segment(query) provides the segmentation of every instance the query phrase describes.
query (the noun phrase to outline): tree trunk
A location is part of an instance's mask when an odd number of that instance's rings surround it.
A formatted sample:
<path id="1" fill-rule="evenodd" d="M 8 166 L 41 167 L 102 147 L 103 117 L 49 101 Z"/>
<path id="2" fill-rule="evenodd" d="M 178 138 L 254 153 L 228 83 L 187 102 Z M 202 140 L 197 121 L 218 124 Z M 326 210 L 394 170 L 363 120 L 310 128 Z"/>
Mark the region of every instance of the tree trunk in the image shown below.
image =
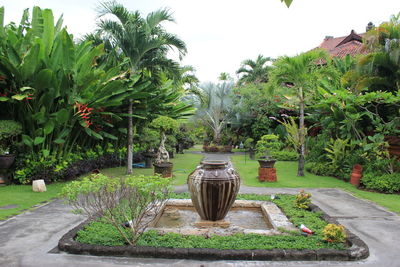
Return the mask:
<path id="1" fill-rule="evenodd" d="M 299 90 L 299 101 L 300 99 L 299 107 L 299 111 L 300 115 L 299 120 L 299 129 L 300 153 L 298 163 L 298 169 L 297 176 L 304 176 L 305 155 L 305 144 L 304 117 L 304 99 L 302 89 L 301 87 Z"/>
<path id="2" fill-rule="evenodd" d="M 127 156 L 127 169 L 126 173 L 128 174 L 132 174 L 133 172 L 132 168 L 133 160 L 133 125 L 132 120 L 133 120 L 132 116 L 129 116 L 128 119 L 128 137 Z M 133 114 L 133 106 L 132 99 L 129 99 L 128 114 L 131 115 Z"/>
<path id="3" fill-rule="evenodd" d="M 215 145 L 220 145 L 221 137 L 220 131 L 219 131 L 216 129 L 214 129 L 214 140 L 213 140 Z"/>

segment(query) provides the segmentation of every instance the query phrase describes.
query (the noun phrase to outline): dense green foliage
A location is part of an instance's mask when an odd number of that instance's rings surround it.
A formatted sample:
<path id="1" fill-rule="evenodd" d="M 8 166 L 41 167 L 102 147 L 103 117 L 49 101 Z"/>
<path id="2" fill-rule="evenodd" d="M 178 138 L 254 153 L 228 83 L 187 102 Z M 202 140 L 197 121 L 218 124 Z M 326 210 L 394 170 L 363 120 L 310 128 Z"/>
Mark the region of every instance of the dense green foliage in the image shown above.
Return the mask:
<path id="1" fill-rule="evenodd" d="M 366 188 L 376 190 L 383 192 L 392 193 L 399 193 L 400 191 L 400 173 L 396 173 L 390 174 L 379 175 L 372 173 L 367 173 L 367 174 L 363 176 L 362 181 L 363 184 Z"/>
<path id="2" fill-rule="evenodd" d="M 10 120 L 0 120 L 0 155 L 1 155 L 5 153 L 11 153 L 10 148 L 18 135 L 20 135 L 22 131 L 22 129 L 21 125 L 17 122 Z"/>
<path id="3" fill-rule="evenodd" d="M 300 209 L 294 207 L 294 196 L 286 195 L 279 195 L 280 199 L 273 200 L 286 214 L 295 225 L 305 224 L 316 232 L 315 234 L 307 237 L 302 236 L 299 232 L 288 233 L 285 235 L 271 236 L 267 236 L 252 234 L 247 235 L 241 234 L 237 234 L 230 236 L 219 236 L 215 235 L 208 238 L 201 236 L 195 236 L 191 235 L 187 236 L 171 233 L 161 235 L 154 231 L 145 232 L 137 241 L 137 246 L 167 247 L 182 248 L 204 248 L 227 249 L 271 249 L 275 248 L 296 249 L 312 249 L 327 248 L 342 249 L 345 247 L 341 244 L 330 244 L 322 241 L 322 232 L 327 223 L 320 218 L 320 214 Z M 113 238 L 119 235 L 110 228 L 108 224 L 103 221 L 99 220 L 91 223 L 82 230 L 78 232 L 77 241 L 84 243 L 120 246 L 127 244 L 119 238 Z M 270 201 L 270 196 L 264 195 L 239 195 L 238 199 L 245 199 Z M 172 197 L 187 198 L 189 194 L 179 195 L 174 194 Z"/>

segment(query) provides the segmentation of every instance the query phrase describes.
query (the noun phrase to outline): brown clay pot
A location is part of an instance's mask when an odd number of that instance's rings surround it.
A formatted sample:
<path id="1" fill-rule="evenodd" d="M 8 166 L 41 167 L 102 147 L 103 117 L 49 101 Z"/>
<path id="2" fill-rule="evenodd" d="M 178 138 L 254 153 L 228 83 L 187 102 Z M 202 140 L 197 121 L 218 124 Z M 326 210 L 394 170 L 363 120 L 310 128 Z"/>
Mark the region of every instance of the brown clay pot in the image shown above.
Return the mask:
<path id="1" fill-rule="evenodd" d="M 171 178 L 172 176 L 173 163 L 169 162 L 164 162 L 157 164 L 158 163 L 153 164 L 154 166 L 154 174 L 159 174 L 164 178 Z"/>
<path id="2" fill-rule="evenodd" d="M 352 175 L 351 173 L 350 182 L 351 184 L 357 187 L 360 185 L 360 181 L 362 177 L 362 171 L 363 169 L 361 165 L 357 164 L 353 166 Z"/>
<path id="3" fill-rule="evenodd" d="M 193 205 L 200 216 L 202 220 L 216 221 L 224 219 L 224 218 L 230 209 L 235 200 L 240 187 L 240 178 L 236 171 L 232 168 L 227 166 L 227 162 L 219 161 L 209 161 L 207 162 L 202 162 L 198 168 L 189 175 L 188 180 L 188 186 Z"/>

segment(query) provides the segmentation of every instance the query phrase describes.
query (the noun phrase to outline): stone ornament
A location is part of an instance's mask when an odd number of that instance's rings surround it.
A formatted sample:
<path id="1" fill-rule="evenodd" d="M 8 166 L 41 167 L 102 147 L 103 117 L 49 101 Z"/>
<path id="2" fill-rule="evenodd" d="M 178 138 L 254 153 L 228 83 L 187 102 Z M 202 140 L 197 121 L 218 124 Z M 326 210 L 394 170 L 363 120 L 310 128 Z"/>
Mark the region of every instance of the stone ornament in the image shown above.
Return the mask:
<path id="1" fill-rule="evenodd" d="M 34 192 L 46 192 L 46 187 L 45 183 L 43 179 L 39 179 L 41 180 L 34 180 L 32 184 L 32 188 Z"/>

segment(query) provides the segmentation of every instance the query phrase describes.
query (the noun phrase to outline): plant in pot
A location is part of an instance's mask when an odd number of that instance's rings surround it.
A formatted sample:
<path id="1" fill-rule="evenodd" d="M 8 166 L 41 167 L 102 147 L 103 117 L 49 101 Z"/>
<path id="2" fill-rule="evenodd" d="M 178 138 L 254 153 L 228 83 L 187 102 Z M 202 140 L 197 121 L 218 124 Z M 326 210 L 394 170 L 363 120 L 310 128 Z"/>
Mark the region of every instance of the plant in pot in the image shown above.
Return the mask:
<path id="1" fill-rule="evenodd" d="M 15 155 L 12 151 L 12 146 L 13 146 L 17 136 L 22 133 L 22 127 L 20 123 L 10 120 L 0 120 L 0 169 L 3 174 L 0 174 L 0 184 L 5 184 L 6 182 L 7 170 L 11 167 L 15 160 Z"/>
<path id="2" fill-rule="evenodd" d="M 257 142 L 256 147 L 257 157 L 259 158 L 258 162 L 259 162 L 261 168 L 273 168 L 276 161 L 276 160 L 271 157 L 270 154 L 271 151 L 276 151 L 281 149 L 282 145 L 279 141 L 279 137 L 273 134 L 269 134 L 261 137 L 261 139 Z"/>
<path id="3" fill-rule="evenodd" d="M 154 164 L 155 170 L 155 174 L 160 174 L 164 177 L 172 177 L 172 169 L 173 165 L 169 160 L 169 154 L 166 148 L 166 141 L 167 137 L 166 134 L 170 134 L 174 132 L 178 127 L 178 122 L 170 117 L 164 116 L 160 116 L 152 121 L 149 126 L 159 131 L 160 143 L 157 153 L 157 156 Z"/>
<path id="4" fill-rule="evenodd" d="M 143 154 L 145 161 L 145 167 L 147 168 L 151 168 L 153 164 L 153 162 L 156 156 L 155 149 L 159 144 L 159 134 L 156 130 L 152 129 L 145 127 L 147 128 L 143 128 L 143 130 L 141 134 L 140 135 L 140 142 L 141 146 L 144 150 Z"/>
<path id="5" fill-rule="evenodd" d="M 244 147 L 248 150 L 250 159 L 253 160 L 255 159 L 255 155 L 254 140 L 253 138 L 247 138 L 244 143 Z"/>

